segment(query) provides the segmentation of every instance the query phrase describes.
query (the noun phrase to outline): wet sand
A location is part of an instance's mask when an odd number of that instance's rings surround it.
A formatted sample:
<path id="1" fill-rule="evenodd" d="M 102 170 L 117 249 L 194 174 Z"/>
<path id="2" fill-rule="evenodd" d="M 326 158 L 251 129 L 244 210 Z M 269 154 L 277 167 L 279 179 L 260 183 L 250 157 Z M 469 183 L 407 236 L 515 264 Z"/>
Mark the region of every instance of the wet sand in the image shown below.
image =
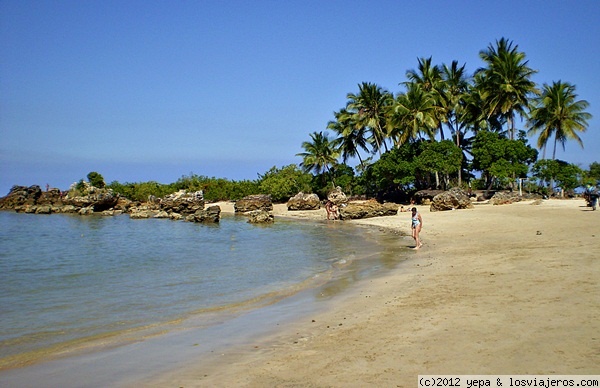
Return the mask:
<path id="1" fill-rule="evenodd" d="M 424 247 L 386 274 L 355 283 L 328 307 L 277 327 L 270 335 L 257 338 L 210 361 L 199 359 L 143 382 L 145 386 L 200 387 L 224 386 L 251 387 L 360 387 L 364 386 L 415 387 L 418 374 L 600 374 L 600 212 L 588 209 L 582 199 L 571 200 L 547 200 L 536 206 L 531 201 L 499 206 L 480 204 L 473 209 L 430 213 L 427 207 L 418 206 L 424 221 L 422 236 Z M 345 222 L 370 225 L 409 234 L 410 212 L 395 216 Z M 325 219 L 325 211 L 287 212 L 285 205 L 275 205 L 275 216 Z M 232 203 L 220 203 L 223 212 L 233 211 Z M 408 246 L 411 238 L 402 237 Z"/>

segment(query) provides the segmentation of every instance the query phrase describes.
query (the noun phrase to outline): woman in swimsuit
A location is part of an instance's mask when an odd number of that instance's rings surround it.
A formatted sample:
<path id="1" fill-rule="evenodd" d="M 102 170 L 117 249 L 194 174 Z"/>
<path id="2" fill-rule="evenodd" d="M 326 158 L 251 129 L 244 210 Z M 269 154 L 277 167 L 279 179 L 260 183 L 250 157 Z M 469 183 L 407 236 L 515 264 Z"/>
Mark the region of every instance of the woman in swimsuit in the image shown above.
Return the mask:
<path id="1" fill-rule="evenodd" d="M 412 236 L 415 240 L 416 245 L 414 249 L 418 249 L 423 246 L 422 245 L 419 235 L 420 231 L 421 231 L 423 222 L 421 216 L 418 212 L 415 206 L 412 209 L 411 225 L 412 227 Z"/>

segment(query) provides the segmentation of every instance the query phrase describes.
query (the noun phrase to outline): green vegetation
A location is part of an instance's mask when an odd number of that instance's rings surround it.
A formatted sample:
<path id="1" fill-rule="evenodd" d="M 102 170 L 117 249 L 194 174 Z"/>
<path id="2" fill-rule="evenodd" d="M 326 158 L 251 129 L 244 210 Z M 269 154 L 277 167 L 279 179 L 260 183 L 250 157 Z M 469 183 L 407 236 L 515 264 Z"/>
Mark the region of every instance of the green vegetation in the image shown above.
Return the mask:
<path id="1" fill-rule="evenodd" d="M 326 124 L 326 130 L 311 132 L 309 140 L 302 143 L 301 162 L 279 168 L 275 166 L 252 181 L 234 181 L 197 175 L 184 176 L 174 183 L 162 184 L 156 182 L 126 183 L 112 182 L 108 187 L 130 199 L 144 201 L 151 195 L 161 197 L 181 189 L 191 191 L 202 190 L 207 201 L 235 200 L 251 194 L 270 194 L 275 202 L 283 202 L 299 192 L 313 192 L 324 198 L 333 187 L 340 186 L 347 195 L 365 195 L 371 197 L 396 197 L 424 188 L 447 188 L 455 186 L 489 189 L 515 188 L 516 178 L 527 179 L 528 191 L 553 192 L 556 187 L 566 191 L 600 181 L 600 165 L 594 161 L 587 170 L 564 161 L 556 160 L 556 146 L 574 140 L 583 146 L 579 133 L 587 129 L 591 115 L 584 110 L 590 105 L 584 100 L 578 100 L 574 85 L 560 81 L 538 88 L 532 78 L 538 71 L 531 68 L 525 54 L 512 41 L 502 38 L 478 53 L 484 64 L 470 76 L 458 61 L 439 65 L 434 64 L 431 57 L 418 59 L 418 67 L 405 72 L 406 81 L 398 83 L 403 90 L 394 93 L 374 83 L 364 82 L 358 84 L 358 92 L 346 94 L 346 104 L 333 114 L 334 119 Z M 520 122 L 529 130 L 529 135 L 539 135 L 536 146 L 542 153 L 542 159 L 538 161 L 538 151 L 529 145 L 523 128 L 517 127 Z M 105 185 L 102 175 L 90 172 L 87 179 L 94 185 Z M 552 161 L 545 159 L 545 147 L 553 139 Z M 359 164 L 353 168 L 346 164 L 356 158 Z"/>

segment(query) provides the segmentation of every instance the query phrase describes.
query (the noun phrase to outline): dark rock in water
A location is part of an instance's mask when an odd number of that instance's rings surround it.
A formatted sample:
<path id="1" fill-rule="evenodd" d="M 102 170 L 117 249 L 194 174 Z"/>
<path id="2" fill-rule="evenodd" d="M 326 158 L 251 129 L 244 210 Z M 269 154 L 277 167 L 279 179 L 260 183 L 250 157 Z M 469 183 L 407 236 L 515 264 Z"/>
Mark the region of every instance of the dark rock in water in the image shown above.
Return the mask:
<path id="1" fill-rule="evenodd" d="M 248 217 L 248 223 L 273 223 L 274 221 L 274 217 L 270 211 L 262 210 L 254 210 L 244 213 L 244 215 Z"/>
<path id="2" fill-rule="evenodd" d="M 307 194 L 300 192 L 295 196 L 290 198 L 287 204 L 287 209 L 291 211 L 302 210 L 318 210 L 320 207 L 320 202 L 319 197 L 315 194 Z"/>
<path id="3" fill-rule="evenodd" d="M 245 213 L 251 211 L 257 210 L 272 211 L 273 207 L 272 200 L 270 195 L 262 194 L 252 195 L 243 198 L 235 202 L 234 208 L 236 213 Z"/>
<path id="4" fill-rule="evenodd" d="M 436 195 L 433 199 L 430 207 L 430 211 L 442 211 L 460 209 L 464 209 L 473 208 L 473 205 L 467 192 L 459 188 L 453 188 L 448 191 L 446 191 Z"/>
<path id="5" fill-rule="evenodd" d="M 364 202 L 351 202 L 344 206 L 340 207 L 340 219 L 344 220 L 353 219 L 357 219 L 397 215 L 399 206 L 393 203 L 389 203 L 381 204 L 374 200 L 369 200 Z"/>
<path id="6" fill-rule="evenodd" d="M 209 223 L 218 223 L 220 219 L 221 208 L 217 205 L 208 207 L 206 210 L 197 210 L 194 214 L 186 216 L 185 220 L 190 222 Z"/>

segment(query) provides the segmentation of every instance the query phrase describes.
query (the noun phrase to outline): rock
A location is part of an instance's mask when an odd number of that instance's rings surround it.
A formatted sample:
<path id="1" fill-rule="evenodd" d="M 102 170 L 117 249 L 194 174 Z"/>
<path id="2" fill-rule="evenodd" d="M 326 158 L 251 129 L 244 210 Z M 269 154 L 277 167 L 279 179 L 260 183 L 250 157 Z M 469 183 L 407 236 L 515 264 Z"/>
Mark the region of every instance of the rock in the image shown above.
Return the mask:
<path id="1" fill-rule="evenodd" d="M 90 215 L 94 213 L 94 209 L 91 205 L 87 207 L 83 207 L 79 209 L 78 214 L 83 215 Z"/>
<path id="2" fill-rule="evenodd" d="M 206 210 L 197 210 L 194 214 L 186 216 L 185 220 L 190 222 L 211 223 L 218 223 L 220 219 L 221 208 L 217 205 L 208 207 Z"/>
<path id="3" fill-rule="evenodd" d="M 38 199 L 42 194 L 41 188 L 36 185 L 28 187 L 15 185 L 11 189 L 7 195 L 7 196 L 0 198 L 0 209 L 15 209 L 27 205 L 32 205 L 36 204 Z"/>
<path id="4" fill-rule="evenodd" d="M 153 216 L 155 218 L 170 218 L 170 214 L 167 212 L 163 210 L 162 210 Z"/>
<path id="5" fill-rule="evenodd" d="M 436 195 L 433 199 L 430 207 L 430 211 L 442 211 L 460 209 L 464 209 L 473 208 L 473 205 L 468 194 L 463 190 L 459 188 L 453 188 L 448 191 L 443 192 Z"/>
<path id="6" fill-rule="evenodd" d="M 510 204 L 521 201 L 522 198 L 519 196 L 518 192 L 512 192 L 508 191 L 506 192 L 496 192 L 489 201 L 489 204 L 496 205 Z"/>
<path id="7" fill-rule="evenodd" d="M 374 200 L 369 200 L 364 202 L 351 202 L 339 209 L 340 215 L 340 219 L 344 220 L 351 219 L 357 219 L 397 215 L 399 206 L 393 203 L 389 203 L 381 204 Z"/>
<path id="8" fill-rule="evenodd" d="M 327 199 L 337 206 L 343 205 L 348 203 L 348 200 L 346 195 L 342 191 L 340 187 L 339 186 L 329 193 Z"/>
<path id="9" fill-rule="evenodd" d="M 40 205 L 39 207 L 38 205 L 35 211 L 35 214 L 51 214 L 52 212 L 52 207 L 49 205 Z"/>
<path id="10" fill-rule="evenodd" d="M 205 203 L 202 191 L 190 192 L 184 190 L 180 190 L 177 192 L 169 195 L 161 199 L 155 199 L 147 204 L 168 213 L 178 213 L 182 215 L 189 215 L 194 213 L 199 210 L 203 210 Z"/>
<path id="11" fill-rule="evenodd" d="M 250 211 L 258 210 L 271 211 L 273 210 L 273 206 L 271 196 L 263 194 L 256 195 L 251 195 L 243 198 L 235 202 L 234 207 L 236 213 L 246 213 Z"/>
<path id="12" fill-rule="evenodd" d="M 273 223 L 274 221 L 274 217 L 270 211 L 262 210 L 254 210 L 246 212 L 243 214 L 248 217 L 248 223 Z"/>
<path id="13" fill-rule="evenodd" d="M 135 219 L 146 219 L 154 217 L 158 212 L 154 210 L 146 209 L 133 209 L 130 213 L 130 218 Z"/>
<path id="14" fill-rule="evenodd" d="M 171 213 L 169 217 L 170 219 L 175 221 L 183 219 L 183 215 L 182 215 L 178 213 Z"/>
<path id="15" fill-rule="evenodd" d="M 320 207 L 320 202 L 319 197 L 315 194 L 306 194 L 301 192 L 293 197 L 291 197 L 287 203 L 287 209 L 291 211 L 302 210 L 318 210 Z"/>
<path id="16" fill-rule="evenodd" d="M 416 192 L 413 196 L 413 198 L 416 204 L 427 205 L 431 204 L 435 196 L 440 194 L 444 192 L 443 190 L 421 190 Z"/>

